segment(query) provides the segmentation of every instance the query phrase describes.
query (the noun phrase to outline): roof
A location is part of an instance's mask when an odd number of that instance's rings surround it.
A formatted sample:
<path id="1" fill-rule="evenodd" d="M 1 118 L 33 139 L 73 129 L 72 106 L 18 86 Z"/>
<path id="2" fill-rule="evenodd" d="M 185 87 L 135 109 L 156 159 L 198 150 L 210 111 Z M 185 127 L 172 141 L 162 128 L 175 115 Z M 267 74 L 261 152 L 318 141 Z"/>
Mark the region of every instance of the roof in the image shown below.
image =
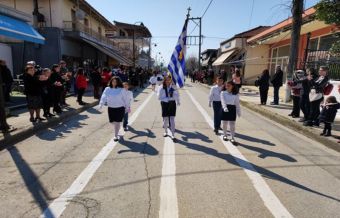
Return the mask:
<path id="1" fill-rule="evenodd" d="M 203 54 L 211 52 L 216 52 L 219 50 L 217 49 L 207 49 L 202 52 L 200 53 Z"/>
<path id="2" fill-rule="evenodd" d="M 129 33 L 133 33 L 131 32 L 135 31 L 135 34 L 141 36 L 141 37 L 150 38 L 152 37 L 152 35 L 148 28 L 142 23 L 139 25 L 124 23 L 116 21 L 114 21 L 115 24 L 118 28 L 123 29 Z"/>
<path id="3" fill-rule="evenodd" d="M 106 26 L 114 27 L 113 23 L 108 20 L 99 12 L 91 5 L 85 0 L 81 0 L 80 3 L 83 4 L 85 5 L 83 6 L 89 7 L 91 11 L 91 13 L 93 13 L 97 15 L 100 19 L 104 21 Z"/>
<path id="4" fill-rule="evenodd" d="M 259 39 L 267 36 L 279 31 L 284 28 L 290 27 L 292 23 L 292 17 L 289 17 L 289 18 L 267 29 L 248 39 L 247 42 L 250 43 L 255 41 Z M 305 19 L 312 15 L 316 12 L 315 8 L 312 7 L 306 10 L 305 10 L 302 16 L 303 19 Z"/>
<path id="5" fill-rule="evenodd" d="M 260 26 L 256 27 L 252 29 L 239 33 L 233 36 L 233 37 L 221 42 L 220 44 L 223 44 L 232 40 L 236 38 L 248 38 L 256 35 L 261 32 L 270 28 L 270 26 Z"/>

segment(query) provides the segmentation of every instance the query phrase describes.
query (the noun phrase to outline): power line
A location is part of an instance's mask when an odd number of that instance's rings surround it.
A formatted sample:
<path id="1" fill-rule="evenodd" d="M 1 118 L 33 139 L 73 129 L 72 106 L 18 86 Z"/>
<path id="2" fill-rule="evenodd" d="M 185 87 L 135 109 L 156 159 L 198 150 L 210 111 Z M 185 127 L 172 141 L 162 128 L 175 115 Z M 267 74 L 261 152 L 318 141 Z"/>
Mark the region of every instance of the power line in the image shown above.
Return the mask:
<path id="1" fill-rule="evenodd" d="M 201 17 L 202 19 L 210 7 L 212 3 L 214 0 L 210 0 L 210 1 L 204 12 Z M 194 32 L 198 25 L 196 24 L 194 28 L 190 33 L 189 35 L 190 35 Z"/>
<path id="2" fill-rule="evenodd" d="M 249 24 L 248 28 L 250 28 L 253 14 L 254 6 L 254 1 L 256 0 L 253 0 L 252 3 L 251 11 L 250 15 Z"/>

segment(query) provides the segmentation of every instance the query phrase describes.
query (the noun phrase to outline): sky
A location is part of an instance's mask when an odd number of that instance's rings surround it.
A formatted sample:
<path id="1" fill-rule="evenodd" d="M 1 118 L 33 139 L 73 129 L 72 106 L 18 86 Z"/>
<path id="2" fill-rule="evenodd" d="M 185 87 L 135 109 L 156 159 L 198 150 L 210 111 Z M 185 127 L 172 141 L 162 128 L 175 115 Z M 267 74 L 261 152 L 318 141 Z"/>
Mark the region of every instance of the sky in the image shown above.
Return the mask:
<path id="1" fill-rule="evenodd" d="M 188 7 L 191 7 L 191 17 L 201 17 L 211 0 L 87 0 L 90 4 L 106 17 L 110 21 L 117 21 L 129 23 L 143 22 L 149 29 L 153 37 L 151 42 L 158 45 L 152 47 L 152 56 L 159 61 L 163 61 L 167 66 L 182 29 L 186 16 Z M 213 0 L 208 10 L 202 19 L 202 34 L 204 38 L 202 47 L 202 51 L 209 48 L 218 48 L 220 43 L 224 40 L 230 38 L 236 34 L 251 29 L 260 25 L 265 26 L 270 26 L 288 18 L 291 14 L 289 7 L 291 0 Z M 195 28 L 195 24 L 191 21 L 188 26 L 188 34 L 194 35 L 198 35 L 199 28 Z M 189 46 L 187 52 L 187 56 L 198 55 L 198 46 Z M 305 0 L 305 9 L 310 7 L 316 4 L 319 0 Z"/>

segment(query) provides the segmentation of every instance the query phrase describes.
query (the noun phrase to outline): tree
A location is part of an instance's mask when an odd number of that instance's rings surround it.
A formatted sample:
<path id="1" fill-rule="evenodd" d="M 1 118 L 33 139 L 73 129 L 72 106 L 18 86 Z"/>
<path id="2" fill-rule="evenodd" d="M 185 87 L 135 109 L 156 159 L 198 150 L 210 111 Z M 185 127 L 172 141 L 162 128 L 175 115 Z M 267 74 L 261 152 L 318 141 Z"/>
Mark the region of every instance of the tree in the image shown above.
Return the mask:
<path id="1" fill-rule="evenodd" d="M 316 18 L 319 20 L 323 21 L 327 24 L 333 24 L 340 25 L 340 1 L 338 0 L 322 0 L 315 6 L 316 12 Z M 332 52 L 336 54 L 340 53 L 340 34 L 336 34 L 335 36 L 339 39 L 334 43 L 333 44 L 330 50 Z"/>
<path id="2" fill-rule="evenodd" d="M 198 58 L 196 56 L 192 55 L 193 56 L 188 57 L 186 61 L 186 68 L 188 71 L 192 71 L 197 70 L 199 66 L 198 62 Z"/>

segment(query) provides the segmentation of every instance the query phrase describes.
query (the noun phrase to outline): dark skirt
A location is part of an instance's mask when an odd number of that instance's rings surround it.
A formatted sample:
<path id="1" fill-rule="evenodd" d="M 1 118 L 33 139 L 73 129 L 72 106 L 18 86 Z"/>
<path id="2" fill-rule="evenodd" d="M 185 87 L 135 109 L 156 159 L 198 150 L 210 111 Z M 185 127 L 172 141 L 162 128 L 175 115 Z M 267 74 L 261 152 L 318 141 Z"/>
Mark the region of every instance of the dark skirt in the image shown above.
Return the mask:
<path id="1" fill-rule="evenodd" d="M 37 96 L 27 95 L 26 97 L 27 101 L 27 105 L 28 109 L 32 109 L 36 110 L 37 109 L 41 109 L 42 107 L 42 100 L 41 96 Z"/>
<path id="2" fill-rule="evenodd" d="M 171 101 L 167 102 L 161 102 L 162 112 L 162 117 L 167 117 L 176 116 L 176 102 L 174 101 Z"/>
<path id="3" fill-rule="evenodd" d="M 109 121 L 110 123 L 115 122 L 122 122 L 124 117 L 125 111 L 125 107 L 114 108 L 108 107 L 108 111 Z"/>
<path id="4" fill-rule="evenodd" d="M 234 105 L 227 105 L 228 111 L 229 112 L 224 112 L 223 110 L 222 115 L 222 119 L 220 120 L 227 121 L 236 121 L 236 106 Z"/>

